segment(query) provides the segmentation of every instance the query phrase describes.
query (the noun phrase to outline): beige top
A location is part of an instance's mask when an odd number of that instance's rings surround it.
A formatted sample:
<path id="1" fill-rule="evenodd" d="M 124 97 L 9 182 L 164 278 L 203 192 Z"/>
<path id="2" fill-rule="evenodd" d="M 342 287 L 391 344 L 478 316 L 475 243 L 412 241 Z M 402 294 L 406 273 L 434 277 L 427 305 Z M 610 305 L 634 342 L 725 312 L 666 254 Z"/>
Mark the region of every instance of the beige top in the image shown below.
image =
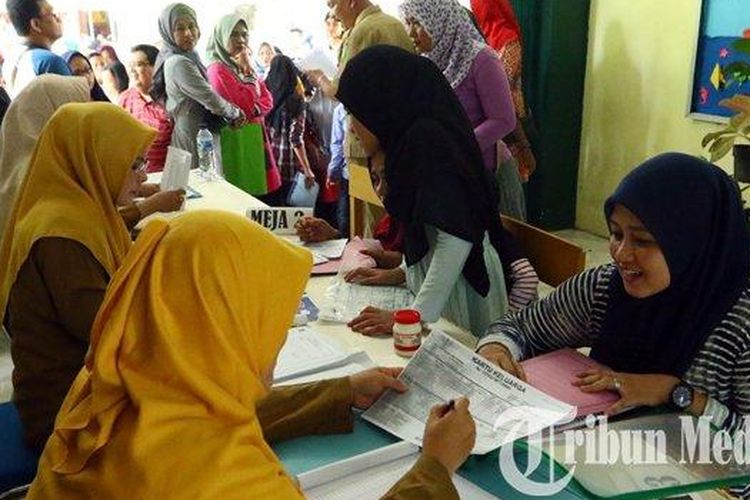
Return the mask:
<path id="1" fill-rule="evenodd" d="M 415 48 L 402 23 L 397 19 L 382 12 L 378 6 L 372 5 L 360 13 L 351 29 L 345 33 L 340 51 L 338 64 L 339 72 L 333 83 L 337 89 L 339 77 L 340 77 L 349 61 L 365 49 L 377 45 L 390 45 L 402 48 L 410 52 L 415 52 Z M 344 147 L 345 156 L 348 160 L 353 159 L 359 159 L 358 164 L 367 164 L 361 160 L 367 157 L 357 138 L 351 132 L 350 122 L 348 121 Z"/>
<path id="2" fill-rule="evenodd" d="M 0 132 L 0 238 L 3 233 L 13 207 L 20 186 L 26 174 L 31 156 L 43 127 L 58 108 L 64 104 L 72 102 L 85 102 L 89 100 L 89 88 L 85 78 L 46 74 L 40 76 L 27 85 L 11 103 L 3 120 Z"/>

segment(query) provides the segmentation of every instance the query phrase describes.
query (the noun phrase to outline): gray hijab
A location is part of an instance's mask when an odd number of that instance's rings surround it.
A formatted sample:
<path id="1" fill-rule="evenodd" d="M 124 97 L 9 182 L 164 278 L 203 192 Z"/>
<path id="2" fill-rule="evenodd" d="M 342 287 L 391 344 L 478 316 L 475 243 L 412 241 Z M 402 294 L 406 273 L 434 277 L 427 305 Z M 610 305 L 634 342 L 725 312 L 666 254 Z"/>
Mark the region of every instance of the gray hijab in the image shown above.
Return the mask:
<path id="1" fill-rule="evenodd" d="M 177 3 L 173 3 L 164 8 L 159 18 L 158 25 L 159 32 L 163 42 L 163 46 L 159 53 L 155 65 L 153 82 L 150 94 L 155 101 L 166 102 L 166 83 L 164 75 L 164 65 L 167 59 L 175 55 L 181 55 L 186 57 L 195 63 L 203 77 L 207 79 L 206 70 L 197 52 L 193 51 L 187 52 L 180 48 L 175 41 L 173 34 L 174 27 L 178 19 L 182 17 L 190 17 L 198 27 L 197 17 L 194 10 L 185 4 Z"/>

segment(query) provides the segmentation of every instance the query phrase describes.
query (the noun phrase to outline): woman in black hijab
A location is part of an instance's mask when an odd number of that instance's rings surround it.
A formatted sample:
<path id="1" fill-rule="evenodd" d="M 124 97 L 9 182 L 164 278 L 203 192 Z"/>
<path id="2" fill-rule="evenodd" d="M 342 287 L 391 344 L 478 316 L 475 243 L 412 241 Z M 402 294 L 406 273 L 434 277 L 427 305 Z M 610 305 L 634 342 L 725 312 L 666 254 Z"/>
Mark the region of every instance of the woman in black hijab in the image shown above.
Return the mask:
<path id="1" fill-rule="evenodd" d="M 111 102 L 95 78 L 93 66 L 87 57 L 81 53 L 76 51 L 67 51 L 62 56 L 66 62 L 73 76 L 81 76 L 86 77 L 90 87 L 92 101 L 107 102 Z"/>
<path id="2" fill-rule="evenodd" d="M 622 398 L 607 411 L 614 414 L 629 406 L 668 406 L 699 416 L 710 416 L 714 425 L 733 431 L 742 425 L 742 417 L 750 414 L 750 237 L 736 184 L 723 170 L 698 158 L 678 153 L 668 153 L 649 159 L 626 176 L 604 206 L 610 233 L 610 251 L 614 262 L 587 271 L 569 280 L 547 297 L 519 313 L 509 315 L 494 324 L 478 347 L 480 353 L 509 371 L 523 376 L 516 363 L 527 358 L 565 347 L 592 347 L 591 357 L 607 367 L 582 374 L 576 384 L 585 392 L 617 391 Z"/>
<path id="3" fill-rule="evenodd" d="M 386 159 L 381 173 L 375 161 L 372 168 L 382 180 L 379 186 L 387 212 L 404 228 L 407 285 L 416 295 L 413 307 L 421 312 L 424 322 L 434 322 L 442 316 L 478 335 L 484 332 L 490 323 L 507 311 L 507 299 L 503 272 L 498 252 L 503 237 L 497 206 L 498 200 L 494 182 L 483 166 L 482 157 L 470 123 L 453 90 L 438 68 L 429 60 L 391 46 L 377 46 L 364 51 L 349 62 L 340 79 L 337 96 L 353 117 L 353 126 L 370 158 L 382 153 Z M 368 308 L 350 324 L 354 330 L 367 334 L 390 333 L 393 322 L 391 312 Z"/>
<path id="4" fill-rule="evenodd" d="M 276 55 L 272 61 L 265 82 L 273 97 L 274 106 L 266 117 L 266 124 L 269 130 L 271 146 L 282 180 L 282 185 L 277 191 L 261 198 L 267 203 L 273 206 L 287 206 L 287 198 L 297 172 L 301 172 L 305 178 L 306 185 L 310 188 L 316 181 L 305 147 L 304 141 L 307 113 L 303 95 L 303 89 L 298 70 L 290 58 L 284 55 Z"/>

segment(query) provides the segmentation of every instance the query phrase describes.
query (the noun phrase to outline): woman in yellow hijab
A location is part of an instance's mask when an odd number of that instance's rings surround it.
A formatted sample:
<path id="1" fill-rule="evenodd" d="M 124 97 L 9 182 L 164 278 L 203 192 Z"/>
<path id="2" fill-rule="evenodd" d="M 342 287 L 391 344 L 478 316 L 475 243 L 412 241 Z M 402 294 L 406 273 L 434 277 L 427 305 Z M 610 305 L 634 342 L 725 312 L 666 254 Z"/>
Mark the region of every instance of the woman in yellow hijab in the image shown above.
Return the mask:
<path id="1" fill-rule="evenodd" d="M 90 328 L 108 282 L 124 258 L 132 242 L 116 206 L 130 203 L 138 187 L 138 168 L 141 156 L 157 133 L 143 125 L 115 105 L 99 103 L 65 104 L 54 113 L 41 133 L 0 244 L 0 315 L 11 337 L 11 352 L 14 364 L 14 401 L 21 417 L 27 443 L 41 448 L 51 432 L 54 418 L 67 391 L 82 365 L 88 346 Z"/>
<path id="2" fill-rule="evenodd" d="M 167 221 L 155 220 L 144 229 L 125 262 L 112 280 L 92 330 L 90 353 L 59 413 L 54 432 L 44 450 L 28 499 L 91 499 L 146 498 L 201 499 L 294 499 L 303 496 L 263 437 L 289 437 L 301 428 L 317 433 L 351 429 L 350 405 L 367 406 L 387 387 L 404 390 L 391 371 L 377 368 L 348 378 L 274 390 L 268 397 L 273 370 L 312 266 L 310 253 L 279 239 L 249 220 L 227 212 L 197 211 Z M 393 491 L 422 491 L 440 498 L 456 498 L 450 479 L 450 452 L 424 457 Z M 474 426 L 465 400 L 457 402 L 457 409 L 433 420 L 443 448 L 471 450 Z M 425 449 L 436 448 L 435 439 L 426 439 Z M 310 419 L 310 408 L 318 419 Z"/>

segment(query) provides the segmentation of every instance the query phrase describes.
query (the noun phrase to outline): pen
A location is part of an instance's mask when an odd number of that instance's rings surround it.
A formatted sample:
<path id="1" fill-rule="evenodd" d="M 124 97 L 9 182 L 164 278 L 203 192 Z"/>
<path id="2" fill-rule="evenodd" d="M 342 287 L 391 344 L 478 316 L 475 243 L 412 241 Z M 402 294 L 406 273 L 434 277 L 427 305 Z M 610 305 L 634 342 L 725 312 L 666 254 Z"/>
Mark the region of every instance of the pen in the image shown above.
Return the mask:
<path id="1" fill-rule="evenodd" d="M 455 400 L 452 399 L 447 402 L 443 415 L 445 415 L 454 409 L 455 405 Z"/>

